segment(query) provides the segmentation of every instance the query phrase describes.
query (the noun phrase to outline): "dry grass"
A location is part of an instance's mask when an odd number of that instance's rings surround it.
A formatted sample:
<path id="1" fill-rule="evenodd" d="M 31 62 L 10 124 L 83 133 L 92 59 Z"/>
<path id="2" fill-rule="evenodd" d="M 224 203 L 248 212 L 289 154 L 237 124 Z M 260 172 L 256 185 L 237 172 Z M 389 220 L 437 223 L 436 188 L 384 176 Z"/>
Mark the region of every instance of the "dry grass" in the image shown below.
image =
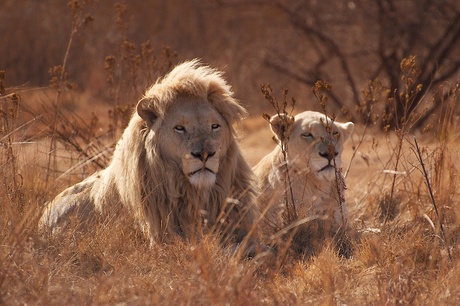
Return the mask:
<path id="1" fill-rule="evenodd" d="M 30 304 L 36 305 L 90 304 L 163 305 L 334 305 L 338 304 L 361 305 L 454 305 L 460 303 L 460 228 L 458 178 L 459 143 L 455 125 L 459 83 L 447 85 L 436 92 L 442 111 L 436 128 L 424 133 L 410 129 L 413 118 L 401 121 L 395 132 L 382 132 L 373 128 L 373 124 L 389 114 L 378 117 L 372 107 L 378 103 L 394 103 L 380 84 L 374 80 L 364 92 L 365 109 L 360 110 L 367 120 L 365 125 L 358 127 L 344 154 L 344 161 L 351 161 L 346 170 L 348 190 L 346 196 L 353 226 L 360 235 L 353 240 L 354 255 L 348 259 L 339 256 L 331 243 L 326 243 L 319 253 L 311 257 L 290 253 L 273 261 L 258 258 L 250 260 L 239 258 L 222 246 L 211 236 L 205 236 L 199 243 L 177 240 L 172 243 L 150 247 L 128 217 L 108 218 L 88 232 L 77 235 L 70 231 L 56 240 L 37 235 L 37 221 L 45 203 L 64 187 L 76 182 L 107 163 L 113 146 L 130 113 L 130 107 L 123 100 L 133 103 L 140 93 L 135 81 L 152 79 L 151 71 L 161 72 L 174 62 L 175 55 L 165 49 L 158 63 L 152 61 L 152 51 L 149 45 L 135 46 L 122 33 L 121 56 L 107 56 L 106 65 L 111 106 L 102 106 L 100 114 L 86 114 L 85 94 L 73 88 L 65 73 L 66 60 L 54 70 L 53 86 L 42 94 L 5 87 L 3 73 L 0 77 L 0 305 Z M 243 138 L 244 152 L 252 164 L 274 147 L 267 125 L 258 117 L 243 124 L 247 134 Z M 80 24 L 89 21 L 86 14 L 74 14 L 74 30 L 79 31 Z M 416 86 L 408 86 L 402 100 L 410 103 L 411 90 L 417 90 Z M 119 27 L 123 33 L 123 7 L 119 7 Z M 421 146 L 420 154 L 416 154 L 413 138 L 415 134 Z M 420 159 L 424 162 L 427 175 L 422 171 Z M 428 185 L 433 190 L 433 200 L 430 196 Z"/>
<path id="2" fill-rule="evenodd" d="M 2 304 L 131 304 L 255 305 L 262 304 L 324 304 L 401 305 L 412 304 L 455 304 L 460 302 L 460 255 L 459 244 L 460 221 L 457 213 L 459 202 L 457 186 L 458 168 L 456 164 L 459 144 L 456 134 L 452 132 L 452 111 L 447 111 L 439 123 L 443 128 L 436 133 L 418 135 L 422 149 L 416 155 L 410 129 L 402 139 L 399 134 L 373 132 L 367 127 L 358 128 L 351 145 L 355 150 L 347 150 L 345 158 L 352 161 L 347 178 L 349 188 L 347 194 L 353 225 L 360 233 L 359 239 L 353 240 L 355 253 L 348 259 L 340 257 L 334 247 L 327 243 L 317 255 L 309 257 L 291 253 L 270 262 L 263 259 L 243 260 L 224 248 L 211 236 L 206 236 L 198 243 L 179 240 L 169 244 L 150 247 L 128 217 L 105 220 L 89 232 L 77 235 L 71 231 L 58 239 L 51 239 L 37 235 L 36 228 L 38 216 L 45 202 L 64 185 L 74 182 L 99 166 L 90 162 L 75 168 L 72 175 L 63 171 L 70 165 L 81 165 L 82 161 L 89 161 L 110 145 L 110 137 L 102 141 L 93 124 L 82 124 L 91 118 L 80 119 L 68 113 L 60 119 L 79 133 L 56 128 L 56 140 L 68 139 L 57 147 L 55 155 L 58 167 L 48 166 L 46 157 L 47 143 L 40 146 L 28 142 L 40 142 L 45 130 L 42 120 L 27 113 L 26 102 L 2 88 L 1 178 L 3 191 L 0 196 L 2 215 L 0 219 L 0 300 Z M 247 154 L 263 155 L 274 145 L 268 137 L 256 147 L 244 147 Z M 452 88 L 444 102 L 446 106 L 457 102 L 458 88 Z M 438 211 L 436 215 L 427 185 L 432 188 Z M 25 133 L 31 126 L 43 132 L 35 136 Z M 44 181 L 47 170 L 53 175 L 47 187 Z M 268 134 L 262 128 L 250 137 Z M 426 166 L 427 176 L 422 172 L 420 157 Z M 445 236 L 439 232 L 442 224 Z M 30 123 L 31 116 L 37 120 Z"/>

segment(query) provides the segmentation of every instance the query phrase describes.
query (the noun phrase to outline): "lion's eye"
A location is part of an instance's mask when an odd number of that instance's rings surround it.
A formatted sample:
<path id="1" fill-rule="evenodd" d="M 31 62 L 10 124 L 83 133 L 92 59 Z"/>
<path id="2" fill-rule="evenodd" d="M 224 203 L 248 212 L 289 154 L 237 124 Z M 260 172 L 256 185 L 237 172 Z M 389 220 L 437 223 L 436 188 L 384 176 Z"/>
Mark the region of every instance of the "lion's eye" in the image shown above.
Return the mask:
<path id="1" fill-rule="evenodd" d="M 340 133 L 337 131 L 333 131 L 332 135 L 336 138 L 338 139 L 340 137 Z"/>
<path id="2" fill-rule="evenodd" d="M 212 124 L 211 128 L 212 128 L 213 131 L 215 131 L 219 130 L 221 126 L 218 124 Z"/>
<path id="3" fill-rule="evenodd" d="M 314 138 L 312 134 L 310 133 L 304 133 L 300 135 L 302 136 L 300 137 L 308 139 L 312 139 Z"/>
<path id="4" fill-rule="evenodd" d="M 178 125 L 174 127 L 174 130 L 179 133 L 183 134 L 185 131 L 185 127 L 181 126 L 182 125 Z"/>

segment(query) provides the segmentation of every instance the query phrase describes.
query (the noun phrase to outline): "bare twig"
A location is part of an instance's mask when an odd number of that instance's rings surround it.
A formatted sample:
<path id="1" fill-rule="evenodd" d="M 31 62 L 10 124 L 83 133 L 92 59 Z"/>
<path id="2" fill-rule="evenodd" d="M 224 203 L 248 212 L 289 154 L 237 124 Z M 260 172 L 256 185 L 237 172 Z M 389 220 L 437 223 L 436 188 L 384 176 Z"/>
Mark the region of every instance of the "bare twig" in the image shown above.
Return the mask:
<path id="1" fill-rule="evenodd" d="M 446 251 L 447 251 L 450 263 L 451 261 L 452 263 L 452 257 L 449 248 L 448 244 L 446 243 L 446 239 L 442 221 L 438 210 L 434 196 L 428 176 L 423 160 L 420 149 L 417 142 L 416 137 L 414 137 L 414 141 L 416 149 L 416 154 L 422 168 L 423 173 L 425 180 L 429 193 L 437 218 L 439 224 L 440 234 L 442 240 L 446 247 Z"/>
<path id="2" fill-rule="evenodd" d="M 341 215 L 342 224 L 346 224 L 346 220 L 343 209 L 343 206 L 345 202 L 345 198 L 343 190 L 345 189 L 345 184 L 344 177 L 341 173 L 342 169 L 337 167 L 335 156 L 336 148 L 332 145 L 334 136 L 332 127 L 336 118 L 335 114 L 331 114 L 331 118 L 329 118 L 326 107 L 328 100 L 328 98 L 332 92 L 332 86 L 326 82 L 318 80 L 312 88 L 312 92 L 319 102 L 325 116 L 325 120 L 326 121 L 322 122 L 327 133 L 330 144 L 328 147 L 329 154 L 334 157 L 332 158 L 335 174 L 335 186 L 337 193 L 337 203 L 339 207 Z"/>
<path id="3" fill-rule="evenodd" d="M 280 104 L 274 96 L 271 86 L 268 84 L 262 84 L 261 90 L 265 98 L 273 107 L 282 122 L 282 126 L 283 130 L 280 134 L 280 139 L 278 140 L 274 139 L 276 143 L 280 146 L 283 157 L 283 171 L 284 175 L 285 197 L 288 224 L 297 219 L 297 214 L 295 206 L 295 203 L 288 163 L 288 148 L 287 144 L 289 139 L 289 131 L 293 123 L 292 116 L 288 115 L 293 111 L 296 101 L 293 97 L 291 101 L 291 111 L 289 114 L 287 110 L 288 103 L 287 98 L 288 91 L 286 88 L 283 95 L 283 102 Z M 263 118 L 271 124 L 270 116 L 264 113 Z"/>
<path id="4" fill-rule="evenodd" d="M 57 69 L 58 73 L 56 84 L 50 84 L 52 88 L 54 85 L 56 88 L 56 95 L 54 103 L 55 112 L 51 128 L 51 138 L 49 150 L 50 154 L 48 156 L 46 177 L 45 180 L 45 186 L 48 186 L 51 171 L 50 170 L 52 162 L 56 163 L 55 155 L 51 154 L 51 152 L 56 152 L 57 147 L 56 143 L 57 125 L 59 118 L 58 114 L 63 92 L 62 91 L 63 87 L 69 86 L 66 78 L 67 68 L 70 51 L 73 45 L 74 40 L 80 29 L 83 25 L 92 20 L 91 15 L 84 11 L 86 7 L 82 8 L 78 2 L 71 2 L 68 3 L 72 13 L 72 24 L 69 38 L 63 60 L 62 65 Z M 57 168 L 55 164 L 53 168 Z"/>

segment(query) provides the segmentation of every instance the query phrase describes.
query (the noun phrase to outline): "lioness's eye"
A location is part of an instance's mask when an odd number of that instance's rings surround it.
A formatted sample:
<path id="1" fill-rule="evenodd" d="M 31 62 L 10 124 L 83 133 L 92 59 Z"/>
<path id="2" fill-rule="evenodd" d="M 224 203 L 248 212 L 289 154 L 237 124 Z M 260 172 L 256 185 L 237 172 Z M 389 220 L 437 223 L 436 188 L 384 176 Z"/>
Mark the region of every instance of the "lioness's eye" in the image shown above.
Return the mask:
<path id="1" fill-rule="evenodd" d="M 218 124 L 212 124 L 212 126 L 211 126 L 213 131 L 218 131 L 216 130 L 220 129 L 220 125 Z"/>
<path id="2" fill-rule="evenodd" d="M 185 127 L 184 127 L 180 125 L 176 126 L 175 125 L 174 129 L 176 132 L 181 133 L 181 134 L 185 132 Z"/>
<path id="3" fill-rule="evenodd" d="M 337 131 L 333 131 L 333 133 L 332 133 L 334 137 L 339 138 L 340 137 L 340 133 Z"/>
<path id="4" fill-rule="evenodd" d="M 312 139 L 314 138 L 312 134 L 310 133 L 305 133 L 301 134 L 302 139 L 303 138 Z"/>

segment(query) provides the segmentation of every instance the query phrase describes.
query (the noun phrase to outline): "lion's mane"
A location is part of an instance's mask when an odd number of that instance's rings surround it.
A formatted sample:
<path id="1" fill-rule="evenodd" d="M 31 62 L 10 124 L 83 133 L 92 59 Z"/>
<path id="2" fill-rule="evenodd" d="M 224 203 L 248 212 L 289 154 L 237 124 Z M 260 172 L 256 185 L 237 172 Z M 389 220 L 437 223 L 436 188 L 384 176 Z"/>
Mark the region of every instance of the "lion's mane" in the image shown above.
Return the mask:
<path id="1" fill-rule="evenodd" d="M 167 139 L 157 139 L 155 129 L 148 128 L 144 119 L 135 111 L 116 147 L 111 162 L 107 168 L 97 172 L 82 182 L 65 190 L 48 205 L 41 220 L 41 227 L 52 227 L 59 226 L 71 212 L 77 212 L 83 223 L 92 216 L 95 210 L 103 214 L 120 204 L 131 212 L 135 219 L 152 241 L 162 241 L 173 235 L 188 236 L 197 229 L 198 224 L 206 224 L 208 228 L 229 231 L 235 230 L 246 233 L 250 230 L 258 213 L 255 203 L 257 194 L 252 171 L 242 156 L 231 124 L 247 115 L 245 109 L 234 99 L 232 90 L 219 71 L 200 64 L 197 59 L 179 65 L 163 78 L 157 81 L 146 93 L 142 99 L 155 113 L 161 121 L 179 95 L 194 98 L 206 98 L 209 102 L 227 122 L 231 132 L 230 145 L 225 157 L 220 162 L 215 185 L 210 189 L 200 189 L 191 185 L 181 170 L 157 152 L 157 141 L 167 141 Z"/>

